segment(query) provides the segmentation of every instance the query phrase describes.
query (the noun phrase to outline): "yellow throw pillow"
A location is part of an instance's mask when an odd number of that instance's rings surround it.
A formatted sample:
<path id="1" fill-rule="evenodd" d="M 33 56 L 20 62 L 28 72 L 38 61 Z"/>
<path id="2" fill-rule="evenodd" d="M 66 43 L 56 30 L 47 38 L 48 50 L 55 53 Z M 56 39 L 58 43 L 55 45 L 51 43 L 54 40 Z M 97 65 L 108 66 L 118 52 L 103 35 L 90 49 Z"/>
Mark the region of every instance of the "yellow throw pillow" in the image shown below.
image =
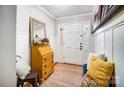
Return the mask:
<path id="1" fill-rule="evenodd" d="M 109 81 L 112 76 L 114 64 L 114 63 L 106 61 L 108 62 L 106 62 L 97 57 L 93 56 L 91 61 L 90 66 L 87 72 L 87 76 L 88 74 L 93 80 L 94 78 L 94 82 L 95 80 L 100 86 L 104 86 L 105 87 L 109 86 Z"/>

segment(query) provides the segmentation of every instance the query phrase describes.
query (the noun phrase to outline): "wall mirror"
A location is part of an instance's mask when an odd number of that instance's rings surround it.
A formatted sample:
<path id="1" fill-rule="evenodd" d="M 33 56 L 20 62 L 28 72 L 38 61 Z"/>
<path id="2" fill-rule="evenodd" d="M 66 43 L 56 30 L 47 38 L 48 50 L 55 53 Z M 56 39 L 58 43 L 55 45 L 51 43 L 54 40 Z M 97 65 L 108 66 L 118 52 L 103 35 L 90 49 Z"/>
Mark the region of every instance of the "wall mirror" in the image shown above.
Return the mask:
<path id="1" fill-rule="evenodd" d="M 31 38 L 31 45 L 37 45 L 41 44 L 42 41 L 45 37 L 46 39 L 46 32 L 45 23 L 41 22 L 38 20 L 34 18 L 30 17 L 30 32 L 31 36 L 30 34 Z"/>

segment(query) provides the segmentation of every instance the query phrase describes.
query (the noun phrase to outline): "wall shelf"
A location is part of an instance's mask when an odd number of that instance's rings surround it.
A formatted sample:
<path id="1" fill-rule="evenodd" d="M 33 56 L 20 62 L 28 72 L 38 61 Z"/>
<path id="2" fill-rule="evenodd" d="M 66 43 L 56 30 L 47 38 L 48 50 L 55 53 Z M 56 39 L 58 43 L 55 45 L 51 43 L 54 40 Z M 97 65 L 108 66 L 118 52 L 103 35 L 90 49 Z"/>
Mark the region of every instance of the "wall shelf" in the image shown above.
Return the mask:
<path id="1" fill-rule="evenodd" d="M 111 16 L 115 14 L 116 14 L 117 11 L 115 11 L 121 7 L 120 5 L 116 5 L 112 7 L 109 11 L 104 17 L 105 18 L 102 18 L 100 22 L 97 26 L 97 27 L 93 29 L 92 33 L 93 33 L 106 23 L 110 18 L 111 20 Z"/>

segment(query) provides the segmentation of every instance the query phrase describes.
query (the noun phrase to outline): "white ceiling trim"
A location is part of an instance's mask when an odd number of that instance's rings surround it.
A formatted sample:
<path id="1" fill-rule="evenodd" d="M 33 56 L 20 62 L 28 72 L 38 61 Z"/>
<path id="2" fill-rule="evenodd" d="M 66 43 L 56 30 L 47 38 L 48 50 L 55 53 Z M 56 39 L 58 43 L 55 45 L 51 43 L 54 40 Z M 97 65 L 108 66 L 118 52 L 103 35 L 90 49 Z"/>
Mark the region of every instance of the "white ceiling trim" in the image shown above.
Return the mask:
<path id="1" fill-rule="evenodd" d="M 56 20 L 57 18 L 54 16 L 44 8 L 42 6 L 38 5 L 37 7 L 40 9 L 49 16 Z"/>
<path id="2" fill-rule="evenodd" d="M 68 16 L 64 17 L 56 18 L 56 20 L 61 20 L 70 18 L 81 17 L 89 15 L 93 15 L 93 13 L 87 13 L 83 14 L 77 15 Z"/>
<path id="3" fill-rule="evenodd" d="M 42 6 L 38 5 L 37 7 L 49 16 L 56 20 L 68 19 L 69 18 L 81 17 L 89 15 L 93 15 L 94 13 L 93 14 L 94 10 L 92 13 L 88 13 L 77 15 L 75 15 L 63 17 L 58 18 L 53 15 L 44 8 Z"/>

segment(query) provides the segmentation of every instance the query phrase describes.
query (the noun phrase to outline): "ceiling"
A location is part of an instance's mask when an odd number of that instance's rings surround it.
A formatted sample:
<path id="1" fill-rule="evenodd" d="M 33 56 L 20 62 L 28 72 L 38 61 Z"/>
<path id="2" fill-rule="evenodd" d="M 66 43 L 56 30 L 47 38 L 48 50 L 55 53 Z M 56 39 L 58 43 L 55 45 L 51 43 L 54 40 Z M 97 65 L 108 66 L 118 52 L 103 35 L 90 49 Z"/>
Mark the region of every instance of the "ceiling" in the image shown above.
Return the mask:
<path id="1" fill-rule="evenodd" d="M 40 6 L 46 10 L 56 18 L 68 17 L 69 16 L 80 15 L 85 14 L 92 13 L 95 6 L 91 5 L 42 5 Z"/>

